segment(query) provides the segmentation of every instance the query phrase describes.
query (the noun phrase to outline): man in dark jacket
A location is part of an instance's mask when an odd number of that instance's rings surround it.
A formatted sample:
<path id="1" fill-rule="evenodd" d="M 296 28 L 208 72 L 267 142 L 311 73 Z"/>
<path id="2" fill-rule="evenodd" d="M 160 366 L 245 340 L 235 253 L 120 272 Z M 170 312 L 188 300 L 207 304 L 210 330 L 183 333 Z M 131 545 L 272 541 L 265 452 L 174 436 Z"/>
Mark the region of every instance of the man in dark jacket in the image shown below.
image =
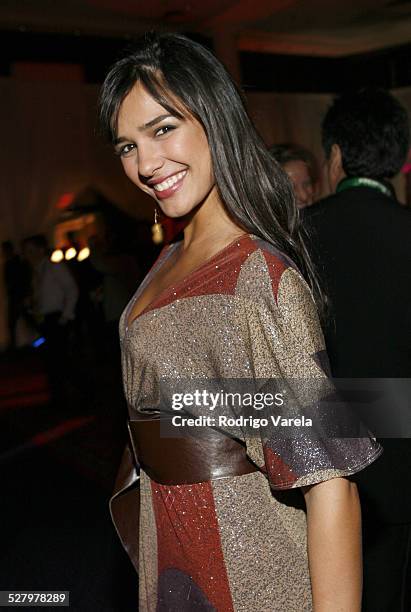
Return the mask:
<path id="1" fill-rule="evenodd" d="M 325 116 L 322 127 L 322 139 L 327 161 L 329 186 L 334 194 L 307 210 L 304 221 L 310 237 L 308 246 L 330 305 L 325 326 L 326 341 L 334 378 L 367 378 L 370 386 L 385 379 L 411 378 L 411 212 L 398 203 L 389 180 L 398 173 L 406 157 L 409 144 L 409 127 L 406 111 L 389 93 L 379 90 L 364 90 L 336 99 Z M 385 451 L 381 458 L 357 477 L 362 502 L 364 531 L 364 610 L 368 612 L 393 612 L 411 609 L 407 594 L 410 576 L 409 565 L 411 546 L 411 447 L 409 439 L 390 439 L 382 440 Z M 388 400 L 380 435 L 389 437 L 392 402 Z"/>

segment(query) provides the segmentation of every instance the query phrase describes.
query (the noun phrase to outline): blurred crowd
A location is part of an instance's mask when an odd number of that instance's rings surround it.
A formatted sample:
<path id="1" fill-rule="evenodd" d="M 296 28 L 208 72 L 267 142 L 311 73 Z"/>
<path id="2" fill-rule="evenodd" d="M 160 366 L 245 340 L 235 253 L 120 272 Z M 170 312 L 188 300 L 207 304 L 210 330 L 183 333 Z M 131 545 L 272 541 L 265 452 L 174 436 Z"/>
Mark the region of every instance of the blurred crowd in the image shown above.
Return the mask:
<path id="1" fill-rule="evenodd" d="M 22 241 L 19 253 L 10 241 L 2 242 L 3 277 L 7 295 L 8 352 L 15 358 L 22 352 L 35 351 L 42 361 L 47 374 L 52 403 L 62 413 L 80 399 L 82 404 L 86 403 L 93 392 L 90 377 L 100 364 L 106 364 L 120 389 L 120 352 L 118 334 L 118 322 L 122 311 L 135 290 L 143 274 L 155 255 L 155 250 L 147 250 L 147 258 L 142 264 L 138 253 L 127 251 L 115 237 L 107 233 L 90 237 L 87 258 L 72 257 L 58 262 L 53 261 L 53 251 L 44 235 L 40 234 L 29 236 Z M 77 245 L 73 241 L 70 249 L 74 249 Z"/>

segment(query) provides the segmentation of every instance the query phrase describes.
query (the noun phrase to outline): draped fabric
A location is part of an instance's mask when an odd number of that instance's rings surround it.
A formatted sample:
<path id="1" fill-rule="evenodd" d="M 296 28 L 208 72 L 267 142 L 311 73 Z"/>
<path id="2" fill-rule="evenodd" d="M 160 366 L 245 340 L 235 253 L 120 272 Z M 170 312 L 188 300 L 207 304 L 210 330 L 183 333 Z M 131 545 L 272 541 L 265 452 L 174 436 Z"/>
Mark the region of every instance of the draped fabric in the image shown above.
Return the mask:
<path id="1" fill-rule="evenodd" d="M 329 415 L 323 414 L 317 438 L 298 430 L 295 437 L 287 437 L 270 427 L 253 434 L 240 424 L 234 433 L 219 417 L 228 409 L 225 404 L 216 409 L 214 427 L 228 435 L 235 435 L 245 446 L 247 455 L 259 471 L 247 474 L 187 482 L 177 477 L 183 472 L 177 470 L 175 484 L 163 484 L 149 477 L 151 467 L 135 443 L 135 464 L 140 463 L 140 507 L 127 508 L 127 516 L 116 510 L 116 504 L 137 480 L 138 474 L 129 454 L 125 456 L 118 483 L 124 490 L 117 490 L 110 506 L 119 534 L 134 563 L 137 533 L 131 533 L 125 519 L 140 512 L 139 547 L 140 610 L 207 610 L 252 612 L 258 600 L 260 610 L 307 612 L 312 609 L 304 510 L 277 498 L 271 491 L 284 491 L 355 473 L 374 461 L 381 452 L 379 445 L 368 437 L 342 439 L 321 434 Z M 159 390 L 164 380 L 185 384 L 194 379 L 207 388 L 208 381 L 218 379 L 218 389 L 228 380 L 255 380 L 289 381 L 293 391 L 289 404 L 296 413 L 308 397 L 299 382 L 306 379 L 320 384 L 310 387 L 309 410 L 319 402 L 317 390 L 328 380 L 323 368 L 324 343 L 314 303 L 306 284 L 291 262 L 269 244 L 245 233 L 173 286 L 163 291 L 131 322 L 130 317 L 135 302 L 158 270 L 181 244 L 176 243 L 165 249 L 122 316 L 120 323 L 124 385 L 131 422 L 154 419 L 172 413 L 170 400 L 159 404 Z M 207 408 L 190 403 L 185 412 L 194 416 L 207 413 Z M 197 459 L 197 464 L 210 462 L 208 455 Z M 164 452 L 152 460 L 161 464 Z M 157 446 L 157 439 L 152 439 L 149 446 Z"/>

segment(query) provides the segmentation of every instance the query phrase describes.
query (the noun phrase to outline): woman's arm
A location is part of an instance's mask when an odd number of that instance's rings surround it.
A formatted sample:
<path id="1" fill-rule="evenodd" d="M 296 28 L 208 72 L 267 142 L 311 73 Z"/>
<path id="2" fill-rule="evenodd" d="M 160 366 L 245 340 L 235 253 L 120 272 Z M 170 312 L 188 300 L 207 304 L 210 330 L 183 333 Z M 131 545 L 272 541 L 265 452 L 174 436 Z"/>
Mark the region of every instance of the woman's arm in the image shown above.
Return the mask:
<path id="1" fill-rule="evenodd" d="M 312 587 L 314 612 L 361 612 L 362 574 L 361 523 L 361 511 L 356 485 L 345 478 L 335 478 L 303 489 L 307 510 L 308 546 L 309 565 Z"/>

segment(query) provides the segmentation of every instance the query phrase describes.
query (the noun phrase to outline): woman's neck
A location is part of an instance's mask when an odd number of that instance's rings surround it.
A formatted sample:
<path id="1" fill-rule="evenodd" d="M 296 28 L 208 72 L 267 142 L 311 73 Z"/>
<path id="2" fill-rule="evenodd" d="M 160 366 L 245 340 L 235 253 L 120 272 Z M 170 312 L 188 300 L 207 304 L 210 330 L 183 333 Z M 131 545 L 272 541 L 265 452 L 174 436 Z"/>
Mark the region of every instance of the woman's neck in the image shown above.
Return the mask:
<path id="1" fill-rule="evenodd" d="M 214 197 L 210 197 L 197 209 L 184 231 L 184 240 L 183 247 L 184 251 L 196 251 L 200 249 L 204 250 L 204 254 L 208 257 L 213 250 L 218 250 L 239 236 L 246 232 L 234 222 L 229 216 L 217 193 L 213 193 Z"/>

